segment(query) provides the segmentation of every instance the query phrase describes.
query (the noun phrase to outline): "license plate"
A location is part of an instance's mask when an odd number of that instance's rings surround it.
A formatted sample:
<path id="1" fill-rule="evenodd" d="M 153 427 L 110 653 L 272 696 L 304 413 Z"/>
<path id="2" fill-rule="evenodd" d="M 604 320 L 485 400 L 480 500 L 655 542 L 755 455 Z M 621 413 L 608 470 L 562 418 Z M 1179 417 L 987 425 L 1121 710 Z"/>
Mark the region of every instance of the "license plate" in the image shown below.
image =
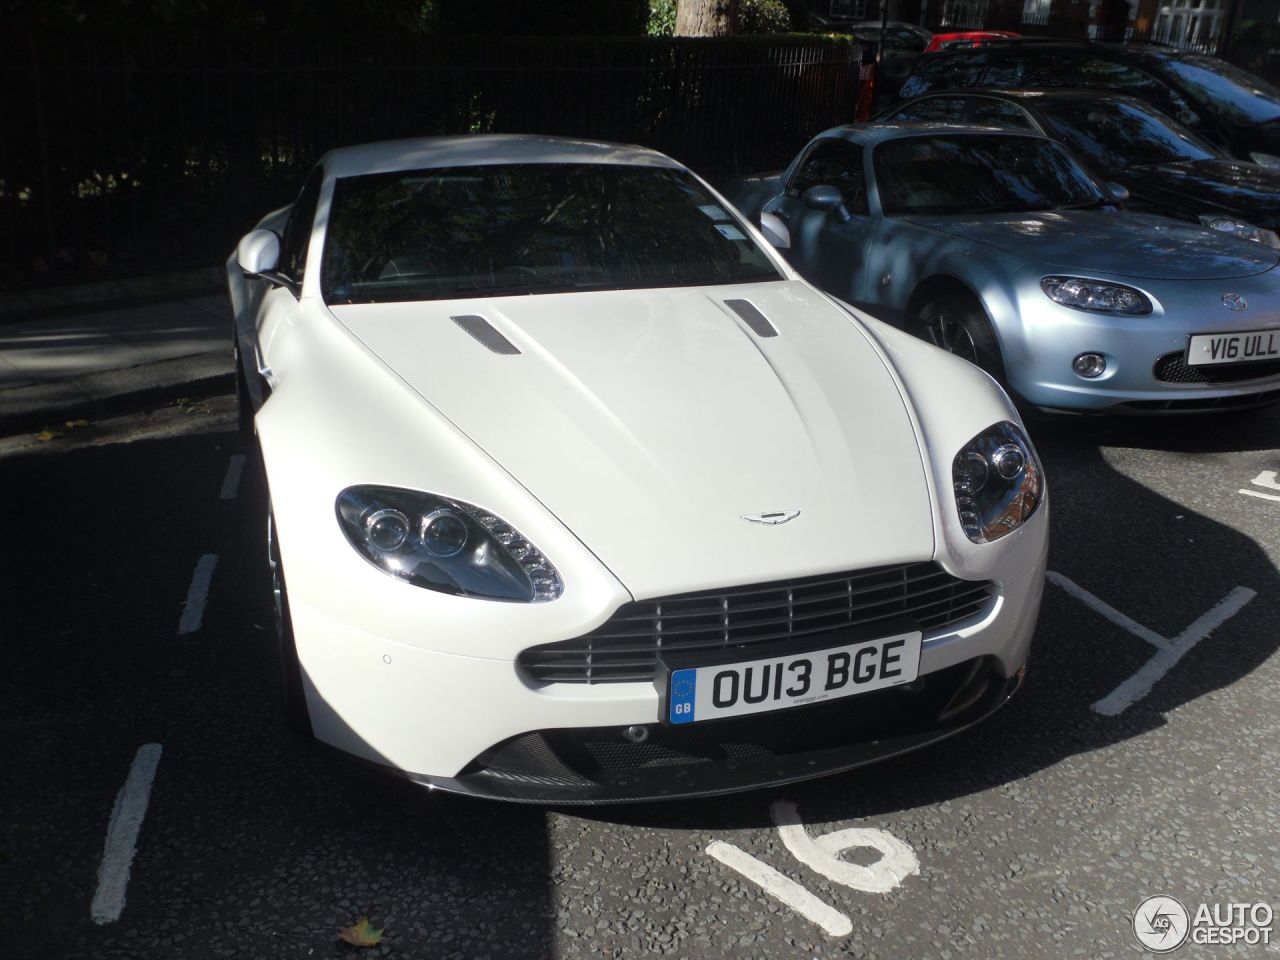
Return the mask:
<path id="1" fill-rule="evenodd" d="M 1280 359 L 1280 331 L 1275 329 L 1240 333 L 1197 335 L 1191 336 L 1187 357 L 1188 366 L 1251 362 L 1270 359 Z"/>
<path id="2" fill-rule="evenodd" d="M 818 703 L 911 682 L 918 674 L 922 635 L 918 629 L 888 636 L 809 651 L 728 664 L 719 664 L 671 669 L 668 678 L 665 721 L 670 724 L 683 724 L 759 713 Z"/>

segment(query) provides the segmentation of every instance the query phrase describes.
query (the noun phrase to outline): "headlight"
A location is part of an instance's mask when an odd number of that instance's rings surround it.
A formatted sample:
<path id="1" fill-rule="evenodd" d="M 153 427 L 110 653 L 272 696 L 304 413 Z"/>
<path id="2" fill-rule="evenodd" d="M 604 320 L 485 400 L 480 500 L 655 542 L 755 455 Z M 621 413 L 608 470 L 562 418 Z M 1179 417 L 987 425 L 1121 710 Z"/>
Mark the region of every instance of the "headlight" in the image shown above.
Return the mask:
<path id="1" fill-rule="evenodd" d="M 1152 305 L 1148 298 L 1138 290 L 1122 285 L 1064 276 L 1049 276 L 1041 280 L 1042 291 L 1051 299 L 1060 304 L 1080 310 L 1137 315 L 1152 313 Z"/>
<path id="2" fill-rule="evenodd" d="M 1271 170 L 1280 170 L 1280 157 L 1264 152 L 1250 152 L 1250 159 L 1255 163 L 1265 167 Z"/>
<path id="3" fill-rule="evenodd" d="M 974 438 L 959 451 L 953 461 L 953 486 L 960 522 L 967 536 L 975 543 L 985 543 L 999 539 L 1021 526 L 1037 509 L 1042 499 L 1044 486 L 1041 471 L 1031 444 L 1018 427 L 1011 422 L 1001 422 L 989 428 Z"/>
<path id="4" fill-rule="evenodd" d="M 500 600 L 532 602 L 555 600 L 564 589 L 557 571 L 535 546 L 503 520 L 473 505 L 425 493 L 380 486 L 359 486 L 346 489 L 337 498 L 336 508 L 341 527 L 352 545 L 378 568 L 395 577 L 421 587 L 451 594 Z"/>
<path id="5" fill-rule="evenodd" d="M 1200 223 L 1214 230 L 1236 236 L 1240 238 L 1262 243 L 1271 247 L 1280 249 L 1280 238 L 1276 232 L 1255 226 L 1246 222 L 1223 216 L 1205 215 L 1199 215 Z"/>

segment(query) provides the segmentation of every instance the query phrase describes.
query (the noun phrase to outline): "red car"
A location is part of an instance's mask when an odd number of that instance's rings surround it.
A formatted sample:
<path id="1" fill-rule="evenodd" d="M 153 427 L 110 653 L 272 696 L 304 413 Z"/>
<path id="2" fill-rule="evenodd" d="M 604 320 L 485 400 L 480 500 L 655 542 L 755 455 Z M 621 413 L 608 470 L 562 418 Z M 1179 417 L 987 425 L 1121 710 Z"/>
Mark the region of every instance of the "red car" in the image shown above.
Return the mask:
<path id="1" fill-rule="evenodd" d="M 944 50 L 962 47 L 973 47 L 982 46 L 992 40 L 1000 39 L 1019 38 L 1020 34 L 1008 31 L 986 30 L 970 30 L 957 32 L 941 33 L 935 33 L 923 52 L 927 54 Z"/>

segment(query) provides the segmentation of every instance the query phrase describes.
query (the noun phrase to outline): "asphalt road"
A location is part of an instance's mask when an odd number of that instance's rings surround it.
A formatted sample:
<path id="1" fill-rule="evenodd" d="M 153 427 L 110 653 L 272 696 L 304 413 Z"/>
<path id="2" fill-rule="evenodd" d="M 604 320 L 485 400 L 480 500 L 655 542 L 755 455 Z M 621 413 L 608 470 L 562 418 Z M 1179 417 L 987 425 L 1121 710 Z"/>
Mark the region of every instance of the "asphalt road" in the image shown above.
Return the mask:
<path id="1" fill-rule="evenodd" d="M 62 437 L 0 440 L 7 573 L 0 579 L 5 660 L 0 676 L 0 896 L 4 917 L 0 956 L 20 958 L 350 957 L 360 952 L 338 941 L 337 930 L 366 915 L 386 936 L 369 954 L 410 958 L 693 957 L 1141 957 L 1130 919 L 1142 898 L 1167 893 L 1188 904 L 1280 902 L 1280 490 L 1269 486 L 1280 467 L 1280 411 L 1191 420 L 1032 423 L 1050 484 L 1053 513 L 1051 571 L 1026 687 L 1000 714 L 962 737 L 859 772 L 775 791 L 666 805 L 561 812 L 433 795 L 290 738 L 278 714 L 258 488 L 251 469 L 232 485 L 228 465 L 246 450 L 233 433 L 229 397 L 61 431 Z M 161 750 L 128 878 L 99 876 L 114 805 L 141 746 Z M 865 890 L 888 862 L 867 846 L 805 866 L 789 848 L 805 843 L 774 825 L 790 801 L 810 839 L 854 827 L 906 864 L 884 893 Z M 828 932 L 706 852 L 715 843 L 731 844 L 789 878 L 828 907 Z M 1109 716 L 1094 709 L 1127 681 L 1164 666 L 1149 694 Z M 207 602 L 195 628 L 183 605 L 202 557 L 213 556 Z M 1187 945 L 1178 955 L 1274 955 L 1280 947 Z M 95 922 L 104 882 L 124 898 L 118 919 Z"/>

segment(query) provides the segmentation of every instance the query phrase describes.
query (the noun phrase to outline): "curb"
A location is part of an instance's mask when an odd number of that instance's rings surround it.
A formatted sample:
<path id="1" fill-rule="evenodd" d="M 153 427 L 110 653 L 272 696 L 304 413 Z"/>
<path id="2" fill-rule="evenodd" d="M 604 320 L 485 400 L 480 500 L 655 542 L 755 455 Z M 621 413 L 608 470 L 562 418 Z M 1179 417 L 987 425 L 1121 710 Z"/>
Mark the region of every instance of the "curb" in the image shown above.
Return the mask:
<path id="1" fill-rule="evenodd" d="M 233 392 L 234 376 L 229 349 L 172 359 L 0 391 L 0 436 L 10 436 L 60 425 L 66 420 L 83 419 L 100 420 L 112 416 L 143 411 L 164 405 L 184 396 L 196 400 Z"/>

